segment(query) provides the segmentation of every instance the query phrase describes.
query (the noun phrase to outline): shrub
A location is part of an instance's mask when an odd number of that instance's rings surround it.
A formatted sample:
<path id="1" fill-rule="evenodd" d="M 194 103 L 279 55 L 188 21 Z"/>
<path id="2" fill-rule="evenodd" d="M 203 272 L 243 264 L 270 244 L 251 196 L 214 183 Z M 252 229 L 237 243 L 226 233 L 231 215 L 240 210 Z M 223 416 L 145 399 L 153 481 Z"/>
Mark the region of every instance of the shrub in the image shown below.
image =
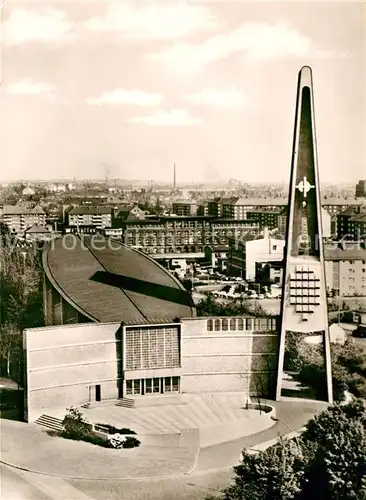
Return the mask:
<path id="1" fill-rule="evenodd" d="M 123 448 L 132 448 L 137 447 L 142 443 L 137 439 L 135 437 L 127 436 L 124 441 L 123 446 Z"/>
<path id="2" fill-rule="evenodd" d="M 81 412 L 76 408 L 71 407 L 67 409 L 67 413 L 63 420 L 63 429 L 62 433 L 63 437 L 70 439 L 79 440 L 83 440 L 84 437 L 90 433 L 90 427 L 85 421 Z"/>

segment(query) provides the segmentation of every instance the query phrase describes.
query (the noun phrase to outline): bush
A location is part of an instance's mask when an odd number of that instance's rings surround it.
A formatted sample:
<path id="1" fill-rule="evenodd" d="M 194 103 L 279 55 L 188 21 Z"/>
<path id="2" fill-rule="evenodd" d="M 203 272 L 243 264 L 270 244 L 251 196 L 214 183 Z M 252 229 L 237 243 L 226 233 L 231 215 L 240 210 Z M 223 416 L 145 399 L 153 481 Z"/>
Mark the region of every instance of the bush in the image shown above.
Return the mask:
<path id="1" fill-rule="evenodd" d="M 107 448 L 121 449 L 119 448 L 133 448 L 140 445 L 140 440 L 130 436 L 125 437 L 123 434 L 136 434 L 135 432 L 127 428 L 118 429 L 108 424 L 95 424 L 98 427 L 106 429 L 109 435 L 109 439 L 105 439 L 93 433 L 91 424 L 85 422 L 82 413 L 76 408 L 71 407 L 67 409 L 67 413 L 63 421 L 63 429 L 60 434 L 63 438 L 82 441 Z"/>
<path id="2" fill-rule="evenodd" d="M 90 432 L 90 425 L 86 423 L 81 412 L 76 408 L 71 407 L 67 409 L 67 413 L 63 420 L 63 427 L 62 436 L 69 439 L 79 440 L 83 440 Z"/>
<path id="3" fill-rule="evenodd" d="M 139 440 L 134 437 L 127 436 L 123 444 L 123 448 L 131 448 L 138 447 L 141 443 Z"/>

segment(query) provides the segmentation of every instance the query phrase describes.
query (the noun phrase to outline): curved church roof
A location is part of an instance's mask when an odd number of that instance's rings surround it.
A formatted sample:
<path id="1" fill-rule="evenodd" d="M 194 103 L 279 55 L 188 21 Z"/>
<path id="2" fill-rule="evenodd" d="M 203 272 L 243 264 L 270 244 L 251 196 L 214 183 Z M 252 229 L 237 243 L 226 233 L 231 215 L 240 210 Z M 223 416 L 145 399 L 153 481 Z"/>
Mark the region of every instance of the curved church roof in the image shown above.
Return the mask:
<path id="1" fill-rule="evenodd" d="M 150 257 L 115 240 L 99 237 L 82 237 L 74 235 L 67 235 L 53 241 L 45 248 L 43 255 L 43 265 L 47 277 L 59 294 L 76 309 L 89 319 L 99 322 L 123 322 L 129 324 L 164 323 L 180 317 L 195 316 L 195 308 L 191 296 L 179 281 Z"/>

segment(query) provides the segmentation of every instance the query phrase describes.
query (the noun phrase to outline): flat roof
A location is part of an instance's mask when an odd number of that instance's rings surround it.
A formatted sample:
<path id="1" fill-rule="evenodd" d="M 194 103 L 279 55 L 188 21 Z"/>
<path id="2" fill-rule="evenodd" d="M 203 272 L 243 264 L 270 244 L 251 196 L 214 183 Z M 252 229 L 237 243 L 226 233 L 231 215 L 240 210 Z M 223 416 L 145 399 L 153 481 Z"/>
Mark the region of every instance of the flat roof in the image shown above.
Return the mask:
<path id="1" fill-rule="evenodd" d="M 96 322 L 123 322 L 127 324 L 138 324 L 171 322 L 180 317 L 195 315 L 195 307 L 190 294 L 177 279 L 150 257 L 115 240 L 98 236 L 80 236 L 69 234 L 50 243 L 45 249 L 43 255 L 43 266 L 48 279 L 61 296 L 83 315 Z"/>

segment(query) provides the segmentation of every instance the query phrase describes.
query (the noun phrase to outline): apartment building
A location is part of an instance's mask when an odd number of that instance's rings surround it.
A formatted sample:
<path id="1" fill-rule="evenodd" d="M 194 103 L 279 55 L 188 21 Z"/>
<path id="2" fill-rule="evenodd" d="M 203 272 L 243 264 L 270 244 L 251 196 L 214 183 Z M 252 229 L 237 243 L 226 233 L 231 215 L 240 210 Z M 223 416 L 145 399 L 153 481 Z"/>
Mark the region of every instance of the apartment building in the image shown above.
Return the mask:
<path id="1" fill-rule="evenodd" d="M 366 198 L 366 180 L 359 180 L 356 185 L 355 192 L 355 194 L 356 198 L 361 197 Z"/>
<path id="2" fill-rule="evenodd" d="M 204 202 L 204 203 L 199 204 L 197 208 L 197 215 L 200 216 L 205 216 L 209 215 L 209 211 L 208 202 Z"/>
<path id="3" fill-rule="evenodd" d="M 358 241 L 360 240 L 365 241 L 366 239 L 366 209 L 365 212 L 354 216 L 350 218 L 349 224 L 349 228 L 350 232 L 354 236 L 354 240 Z"/>
<path id="4" fill-rule="evenodd" d="M 79 206 L 73 208 L 68 212 L 67 216 L 67 220 L 69 228 L 88 227 L 101 228 L 112 227 L 112 210 L 110 207 L 100 206 Z"/>
<path id="5" fill-rule="evenodd" d="M 270 229 L 278 228 L 278 219 L 281 214 L 283 210 L 280 206 L 275 208 L 263 208 L 247 212 L 247 218 L 254 221 L 258 222 L 260 228 L 266 227 Z"/>
<path id="6" fill-rule="evenodd" d="M 193 216 L 197 215 L 197 203 L 194 201 L 186 200 L 184 201 L 177 201 L 173 202 L 172 207 L 172 211 L 174 215 L 181 216 Z"/>
<path id="7" fill-rule="evenodd" d="M 287 200 L 282 198 L 235 198 L 237 199 L 226 200 L 222 202 L 222 217 L 229 219 L 245 219 L 248 217 L 248 213 L 260 209 L 266 208 L 267 210 L 271 210 L 275 209 L 282 208 L 287 205 Z"/>
<path id="8" fill-rule="evenodd" d="M 329 243 L 324 244 L 324 249 L 327 289 L 330 291 L 335 291 L 336 294 L 342 296 L 366 296 L 366 250 L 364 242 L 350 242 L 341 244 Z"/>
<path id="9" fill-rule="evenodd" d="M 221 217 L 222 215 L 222 205 L 223 199 L 219 197 L 212 199 L 207 202 L 207 215 L 217 217 Z"/>
<path id="10" fill-rule="evenodd" d="M 240 198 L 216 198 L 208 202 L 208 213 L 212 216 L 239 219 L 243 219 L 247 218 L 249 212 L 255 212 L 264 209 L 268 211 L 287 208 L 287 198 Z M 362 199 L 323 198 L 322 203 L 322 207 L 326 210 L 329 215 L 334 215 L 344 210 L 349 207 L 358 207 L 362 205 Z"/>
<path id="11" fill-rule="evenodd" d="M 361 235 L 365 235 L 365 224 L 364 224 L 366 212 L 366 204 L 355 207 L 349 207 L 341 212 L 337 216 L 337 237 L 339 240 L 343 238 L 350 239 L 359 239 Z"/>
<path id="12" fill-rule="evenodd" d="M 42 207 L 38 205 L 33 208 L 31 208 L 20 206 L 4 205 L 2 211 L 2 218 L 3 222 L 7 225 L 11 233 L 20 234 L 24 233 L 26 229 L 30 228 L 30 227 L 35 225 L 40 226 L 46 226 L 46 214 Z"/>
<path id="13" fill-rule="evenodd" d="M 204 245 L 227 245 L 229 238 L 235 238 L 239 240 L 246 234 L 252 232 L 259 233 L 259 226 L 257 222 L 249 220 L 232 220 L 218 219 L 211 217 L 173 217 L 163 217 L 151 218 L 144 220 L 129 220 L 121 221 L 122 235 L 122 241 L 126 244 L 134 248 L 141 249 L 145 252 L 151 254 L 193 253 L 204 252 Z"/>

